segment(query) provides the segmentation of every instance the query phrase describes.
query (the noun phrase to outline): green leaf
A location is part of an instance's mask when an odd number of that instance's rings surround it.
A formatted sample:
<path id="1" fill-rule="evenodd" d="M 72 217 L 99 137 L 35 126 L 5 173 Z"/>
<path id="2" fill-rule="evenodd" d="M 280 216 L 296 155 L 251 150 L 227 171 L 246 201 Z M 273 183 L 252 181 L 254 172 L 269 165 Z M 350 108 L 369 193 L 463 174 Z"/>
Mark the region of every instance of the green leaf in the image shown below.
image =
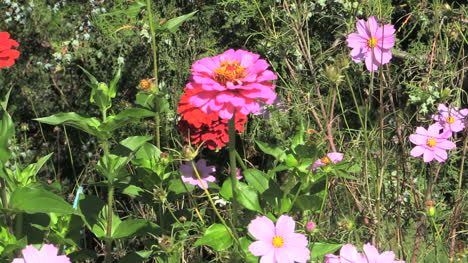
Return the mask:
<path id="1" fill-rule="evenodd" d="M 223 183 L 223 184 L 219 193 L 225 200 L 230 200 L 232 197 L 232 189 L 231 178 L 227 178 Z"/>
<path id="2" fill-rule="evenodd" d="M 67 214 L 71 214 L 75 213 L 75 209 L 69 204 L 65 202 L 63 198 L 53 193 L 40 188 L 22 187 L 16 189 L 12 194 L 10 200 L 10 208 L 14 210 L 23 212 L 31 214 L 38 213 L 48 213 Z"/>
<path id="3" fill-rule="evenodd" d="M 112 232 L 112 237 L 113 239 L 117 239 L 126 237 L 130 237 L 134 235 L 140 230 L 148 226 L 148 222 L 144 219 L 129 219 L 120 223 L 115 231 Z"/>
<path id="4" fill-rule="evenodd" d="M 195 11 L 188 14 L 183 15 L 175 18 L 173 18 L 164 23 L 161 28 L 162 30 L 166 30 L 172 33 L 178 32 L 177 31 L 182 23 L 191 18 L 194 14 L 198 12 L 199 11 Z"/>
<path id="5" fill-rule="evenodd" d="M 11 156 L 11 154 L 8 148 L 8 143 L 10 139 L 14 136 L 15 132 L 14 128 L 14 124 L 9 114 L 5 111 L 4 110 L 2 118 L 0 121 L 0 164 L 2 164 L 6 162 Z"/>
<path id="6" fill-rule="evenodd" d="M 16 179 L 23 185 L 21 186 L 25 186 L 32 181 L 36 181 L 35 180 L 31 180 L 40 170 L 48 159 L 54 154 L 52 153 L 42 157 L 35 163 L 29 165 L 23 170 L 18 174 Z"/>
<path id="7" fill-rule="evenodd" d="M 137 186 L 133 185 L 128 185 L 122 190 L 122 194 L 123 193 L 133 198 L 140 196 L 140 192 L 144 192 L 145 190 Z"/>
<path id="8" fill-rule="evenodd" d="M 0 101 L 0 106 L 1 106 L 0 110 L 8 111 L 7 110 L 7 108 L 10 94 L 13 88 L 14 87 L 11 87 L 6 94 L 3 101 Z"/>
<path id="9" fill-rule="evenodd" d="M 121 141 L 120 144 L 124 146 L 134 152 L 135 151 L 136 151 L 145 144 L 145 143 L 153 138 L 153 136 L 131 136 Z"/>
<path id="10" fill-rule="evenodd" d="M 155 106 L 157 102 L 157 95 L 153 93 L 149 93 L 142 91 L 141 91 L 137 93 L 135 103 L 147 109 L 151 110 L 155 109 Z"/>
<path id="11" fill-rule="evenodd" d="M 316 242 L 313 246 L 311 252 L 311 260 L 323 260 L 323 258 L 326 254 L 330 254 L 333 253 L 343 246 L 342 244 L 337 244 L 325 243 Z"/>
<path id="12" fill-rule="evenodd" d="M 241 237 L 239 240 L 242 249 L 247 256 L 247 262 L 250 263 L 257 263 L 259 258 L 250 253 L 249 249 L 248 248 L 252 242 L 248 239 L 245 237 Z"/>
<path id="13" fill-rule="evenodd" d="M 119 68 L 115 75 L 113 80 L 109 83 L 109 91 L 108 96 L 111 98 L 115 98 L 116 94 L 116 85 L 119 80 L 121 76 L 121 69 Z"/>
<path id="14" fill-rule="evenodd" d="M 284 160 L 286 156 L 285 151 L 281 149 L 281 148 L 274 145 L 258 141 L 256 141 L 257 144 L 262 151 L 267 154 L 274 156 L 277 160 L 282 161 Z"/>
<path id="15" fill-rule="evenodd" d="M 109 116 L 104 123 L 101 124 L 100 129 L 107 132 L 110 132 L 123 126 L 129 123 L 133 122 L 142 118 L 154 116 L 154 113 L 148 110 L 140 108 L 129 108 L 122 111 L 116 115 Z"/>
<path id="16" fill-rule="evenodd" d="M 195 186 L 191 185 L 187 183 L 183 183 L 180 179 L 172 179 L 169 183 L 169 188 L 168 186 L 169 191 L 171 191 L 177 194 L 190 192 L 194 190 Z"/>
<path id="17" fill-rule="evenodd" d="M 140 1 L 137 1 L 125 8 L 123 9 L 125 10 L 118 10 L 111 12 L 100 14 L 99 17 L 112 16 L 123 14 L 129 18 L 131 18 L 135 17 L 139 14 L 141 9 L 146 6 L 146 4 Z"/>
<path id="18" fill-rule="evenodd" d="M 248 182 L 249 186 L 256 190 L 257 192 L 262 193 L 266 190 L 268 189 L 269 185 L 268 183 L 269 179 L 267 175 L 261 171 L 256 169 L 247 169 L 242 172 L 246 181 Z"/>
<path id="19" fill-rule="evenodd" d="M 257 192 L 250 187 L 245 184 L 241 182 L 238 182 L 237 185 L 238 189 L 236 189 L 237 193 L 237 201 L 244 207 L 250 210 L 255 211 L 262 213 L 263 212 L 260 205 Z"/>
<path id="20" fill-rule="evenodd" d="M 107 207 L 102 200 L 95 196 L 89 195 L 85 195 L 84 199 L 80 200 L 78 208 L 82 215 L 82 219 L 85 223 L 89 230 L 93 232 L 98 238 L 102 238 L 106 236 L 107 230 L 107 222 L 108 212 Z M 111 233 L 114 233 L 118 227 L 122 223 L 119 217 L 113 213 L 112 216 L 112 227 Z"/>
<path id="21" fill-rule="evenodd" d="M 319 211 L 321 207 L 322 202 L 322 198 L 319 197 L 315 195 L 302 195 L 297 198 L 294 204 L 294 206 L 300 210 L 301 211 L 308 211 L 312 212 Z"/>
<path id="22" fill-rule="evenodd" d="M 305 145 L 304 136 L 305 131 L 302 119 L 301 122 L 299 126 L 299 128 L 296 133 L 292 140 L 291 148 L 294 149 L 299 145 Z"/>
<path id="23" fill-rule="evenodd" d="M 102 82 L 98 84 L 96 88 L 93 88 L 91 94 L 90 98 L 90 102 L 96 104 L 100 109 L 102 111 L 109 109 L 112 105 L 111 97 L 109 95 L 109 89 L 107 84 Z"/>
<path id="24" fill-rule="evenodd" d="M 58 125 L 62 124 L 79 129 L 89 134 L 99 137 L 106 137 L 106 133 L 100 131 L 99 127 L 101 123 L 98 119 L 94 118 L 84 117 L 74 112 L 69 112 L 67 113 L 60 113 L 46 117 L 33 119 L 35 120 L 44 123 L 52 125 Z"/>
<path id="25" fill-rule="evenodd" d="M 117 262 L 119 263 L 134 263 L 143 262 L 151 256 L 153 252 L 151 251 L 140 251 L 136 252 L 133 252 L 126 255 Z"/>
<path id="26" fill-rule="evenodd" d="M 94 76 L 82 67 L 78 65 L 78 66 L 87 76 L 91 82 L 92 83 L 87 83 L 87 85 L 94 89 L 95 88 L 98 86 L 99 82 Z"/>
<path id="27" fill-rule="evenodd" d="M 213 224 L 206 230 L 202 238 L 198 239 L 195 243 L 194 246 L 206 245 L 212 248 L 217 251 L 222 251 L 232 246 L 233 240 L 231 236 L 225 226 L 221 224 Z"/>

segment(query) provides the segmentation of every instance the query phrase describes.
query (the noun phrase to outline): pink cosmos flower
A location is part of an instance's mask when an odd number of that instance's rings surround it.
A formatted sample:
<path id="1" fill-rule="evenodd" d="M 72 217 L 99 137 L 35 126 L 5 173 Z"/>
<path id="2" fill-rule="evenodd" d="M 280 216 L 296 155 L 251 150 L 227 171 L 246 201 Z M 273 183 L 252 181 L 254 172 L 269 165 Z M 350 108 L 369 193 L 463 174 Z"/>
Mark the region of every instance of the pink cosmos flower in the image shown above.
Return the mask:
<path id="1" fill-rule="evenodd" d="M 201 88 L 201 91 L 192 96 L 189 100 L 190 103 L 198 107 L 205 113 L 217 112 L 221 119 L 231 119 L 235 111 L 245 115 L 260 111 L 260 106 L 258 100 L 270 105 L 275 101 L 276 97 L 274 90 L 275 86 L 270 81 L 278 78 L 272 71 L 268 70 L 269 64 L 258 55 L 247 51 L 230 49 L 220 55 L 212 57 L 204 58 L 195 62 L 192 66 L 190 79 L 191 81 L 186 86 L 187 89 L 194 89 Z"/>
<path id="2" fill-rule="evenodd" d="M 192 185 L 197 185 L 203 189 L 208 188 L 208 182 L 215 182 L 216 178 L 210 174 L 216 171 L 215 166 L 207 166 L 207 161 L 204 159 L 199 159 L 195 165 L 201 179 L 201 183 L 197 177 L 192 166 L 191 161 L 187 161 L 179 167 L 182 174 L 182 182 L 186 182 Z"/>
<path id="3" fill-rule="evenodd" d="M 23 258 L 15 258 L 11 263 L 46 263 L 44 262 L 51 263 L 71 263 L 70 259 L 65 255 L 58 256 L 58 248 L 51 244 L 44 244 L 40 250 L 37 250 L 34 246 L 30 245 L 27 246 L 22 250 Z"/>
<path id="4" fill-rule="evenodd" d="M 441 127 L 437 124 L 432 124 L 427 130 L 422 127 L 417 127 L 416 133 L 409 136 L 410 141 L 417 146 L 412 149 L 410 153 L 412 157 L 418 157 L 422 155 L 424 162 L 429 162 L 434 159 L 440 162 L 444 162 L 448 157 L 446 150 L 456 149 L 456 144 L 447 139 L 451 137 L 451 131 L 447 130 L 439 133 Z"/>
<path id="5" fill-rule="evenodd" d="M 393 251 L 386 251 L 381 254 L 378 251 L 374 246 L 368 243 L 363 246 L 363 248 L 365 255 L 358 253 L 356 248 L 352 244 L 347 244 L 342 247 L 340 251 L 340 256 L 329 254 L 325 255 L 325 263 L 405 263 L 405 261 L 401 261 L 395 260 L 395 255 Z"/>
<path id="6" fill-rule="evenodd" d="M 249 251 L 255 256 L 261 256 L 260 263 L 291 263 L 295 262 L 304 263 L 308 261 L 310 257 L 310 252 L 307 247 L 308 241 L 305 235 L 299 233 L 295 233 L 295 221 L 290 217 L 286 215 L 282 215 L 277 219 L 276 226 L 267 216 L 258 216 L 248 225 L 248 232 L 258 240 L 254 242 L 249 246 Z"/>
<path id="7" fill-rule="evenodd" d="M 464 118 L 468 116 L 468 109 L 462 109 L 460 110 L 456 107 L 451 106 L 447 107 L 447 106 L 443 104 L 439 104 L 438 109 L 439 115 L 432 115 L 432 119 L 438 121 L 441 129 L 448 130 L 452 132 L 458 132 L 462 131 L 465 127 L 465 120 Z"/>
<path id="8" fill-rule="evenodd" d="M 362 19 L 356 22 L 358 33 L 353 33 L 349 34 L 347 39 L 348 47 L 352 48 L 351 55 L 352 60 L 357 63 L 361 62 L 365 60 L 367 70 L 372 71 L 377 70 L 379 65 L 386 64 L 391 60 L 392 54 L 390 50 L 395 44 L 395 38 L 394 36 L 395 30 L 393 25 L 389 24 L 380 27 L 376 17 L 372 16 L 369 17 L 367 22 Z"/>
<path id="9" fill-rule="evenodd" d="M 324 157 L 315 161 L 313 165 L 310 168 L 310 166 L 306 169 L 312 169 L 313 172 L 315 172 L 318 167 L 324 166 L 328 165 L 332 163 L 337 163 L 341 161 L 342 161 L 344 155 L 343 153 L 335 152 L 330 152 L 332 153 L 328 153 L 327 156 Z"/>

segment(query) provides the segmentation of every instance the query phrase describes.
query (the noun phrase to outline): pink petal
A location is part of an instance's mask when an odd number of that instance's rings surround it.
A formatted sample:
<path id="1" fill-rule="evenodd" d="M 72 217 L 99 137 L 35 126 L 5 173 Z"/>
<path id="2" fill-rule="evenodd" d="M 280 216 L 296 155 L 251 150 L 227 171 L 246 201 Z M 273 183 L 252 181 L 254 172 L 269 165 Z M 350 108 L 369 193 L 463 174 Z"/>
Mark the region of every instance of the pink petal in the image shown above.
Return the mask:
<path id="1" fill-rule="evenodd" d="M 371 36 L 376 37 L 377 35 L 377 31 L 379 27 L 378 24 L 377 18 L 374 16 L 372 16 L 368 18 L 368 23 L 367 21 L 368 27 L 368 29 L 371 35 Z"/>
<path id="2" fill-rule="evenodd" d="M 286 249 L 284 248 L 286 247 L 276 248 L 275 254 L 277 262 L 286 263 L 294 263 L 294 256 L 290 250 Z"/>
<path id="3" fill-rule="evenodd" d="M 379 256 L 379 253 L 375 246 L 374 246 L 369 243 L 368 243 L 364 245 L 363 248 L 364 251 L 368 261 L 368 263 L 377 263 L 377 260 Z"/>
<path id="4" fill-rule="evenodd" d="M 250 234 L 256 238 L 258 240 L 267 242 L 271 242 L 273 238 L 275 235 L 275 228 L 274 224 L 268 217 L 264 216 L 257 216 L 256 218 L 252 220 L 248 226 L 248 230 Z"/>
<path id="5" fill-rule="evenodd" d="M 306 263 L 310 258 L 311 253 L 307 247 L 306 248 L 307 245 L 295 246 L 286 245 L 280 249 L 287 251 L 289 258 L 290 258 L 295 262 Z M 281 252 L 277 252 L 277 256 L 279 253 Z"/>
<path id="6" fill-rule="evenodd" d="M 390 263 L 394 263 L 395 255 L 393 251 L 386 251 L 379 255 L 378 260 L 377 262 L 380 263 L 388 262 Z"/>
<path id="7" fill-rule="evenodd" d="M 51 256 L 49 257 L 57 256 L 58 252 L 58 248 L 51 244 L 44 244 L 41 249 L 40 252 L 41 255 L 44 256 Z"/>
<path id="8" fill-rule="evenodd" d="M 439 134 L 440 128 L 437 124 L 433 124 L 429 126 L 428 129 L 427 135 L 433 137 L 439 137 Z"/>
<path id="9" fill-rule="evenodd" d="M 375 58 L 379 64 L 386 64 L 391 60 L 392 56 L 391 52 L 388 50 L 382 49 L 378 47 L 376 47 L 373 49 Z"/>
<path id="10" fill-rule="evenodd" d="M 426 145 L 428 137 L 424 135 L 417 134 L 413 134 L 409 136 L 410 141 L 414 144 L 419 145 Z"/>
<path id="11" fill-rule="evenodd" d="M 341 263 L 341 261 L 339 257 L 335 255 L 331 254 L 327 254 L 326 256 L 325 254 L 325 258 L 324 263 Z"/>
<path id="12" fill-rule="evenodd" d="M 424 153 L 423 158 L 424 162 L 429 162 L 433 160 L 434 159 L 434 155 L 432 151 L 428 150 L 427 149 Z"/>
<path id="13" fill-rule="evenodd" d="M 424 147 L 420 146 L 417 146 L 415 147 L 411 150 L 410 155 L 414 157 L 418 157 L 422 155 L 425 151 L 426 149 Z"/>
<path id="14" fill-rule="evenodd" d="M 356 27 L 358 31 L 359 35 L 366 39 L 370 39 L 372 36 L 369 31 L 368 28 L 367 22 L 363 19 L 361 19 L 356 22 Z"/>
<path id="15" fill-rule="evenodd" d="M 39 257 L 40 259 L 40 254 L 38 250 L 33 246 L 32 245 L 28 245 L 22 251 L 23 257 L 26 262 L 36 262 Z"/>
<path id="16" fill-rule="evenodd" d="M 354 263 L 358 256 L 358 254 L 357 250 L 354 246 L 350 244 L 347 244 L 343 246 L 340 251 L 341 262 L 344 263 Z"/>
<path id="17" fill-rule="evenodd" d="M 256 241 L 251 244 L 250 245 L 248 249 L 254 256 L 262 256 L 266 255 L 270 253 L 274 250 L 274 247 L 271 242 L 272 241 L 268 242 L 262 240 L 260 241 Z"/>
<path id="18" fill-rule="evenodd" d="M 369 54 L 365 59 L 365 63 L 366 67 L 369 72 L 376 71 L 378 68 L 377 62 L 373 55 L 371 54 Z"/>
<path id="19" fill-rule="evenodd" d="M 442 141 L 437 141 L 436 147 L 446 150 L 456 149 L 454 148 L 456 148 L 456 144 L 453 142 L 446 140 Z"/>
<path id="20" fill-rule="evenodd" d="M 335 152 L 330 152 L 332 153 L 328 153 L 327 155 L 333 163 L 336 163 L 342 161 L 344 155 L 343 153 Z"/>
<path id="21" fill-rule="evenodd" d="M 422 127 L 417 127 L 416 129 L 416 133 L 422 135 L 428 135 L 428 133 L 426 129 Z"/>
<path id="22" fill-rule="evenodd" d="M 367 40 L 369 40 L 365 38 L 359 34 L 353 33 L 352 33 L 348 35 L 347 40 L 347 46 L 351 48 L 362 48 L 367 46 Z"/>
<path id="23" fill-rule="evenodd" d="M 366 54 L 367 53 L 363 51 L 365 50 L 361 48 L 353 48 L 350 55 L 352 60 L 356 63 L 362 62 L 365 58 Z"/>
<path id="24" fill-rule="evenodd" d="M 434 152 L 434 158 L 439 162 L 445 162 L 447 160 L 448 156 L 447 152 L 444 150 L 439 149 L 435 149 Z"/>
<path id="25" fill-rule="evenodd" d="M 277 261 L 275 255 L 275 251 L 274 249 L 272 250 L 267 254 L 261 257 L 260 262 L 258 263 L 277 263 Z"/>
<path id="26" fill-rule="evenodd" d="M 10 263 L 26 263 L 24 259 L 20 258 L 16 258 Z"/>
<path id="27" fill-rule="evenodd" d="M 285 215 L 281 215 L 278 219 L 276 223 L 276 235 L 278 235 L 284 238 L 288 236 L 295 231 L 295 222 L 292 217 Z"/>

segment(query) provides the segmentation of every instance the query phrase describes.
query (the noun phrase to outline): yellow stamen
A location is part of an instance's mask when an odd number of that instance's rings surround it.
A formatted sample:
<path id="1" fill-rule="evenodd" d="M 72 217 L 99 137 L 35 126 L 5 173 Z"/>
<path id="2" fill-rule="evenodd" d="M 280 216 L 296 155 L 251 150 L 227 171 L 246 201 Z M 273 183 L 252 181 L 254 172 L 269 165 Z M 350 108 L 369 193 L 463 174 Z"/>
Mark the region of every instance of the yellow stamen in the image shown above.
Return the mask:
<path id="1" fill-rule="evenodd" d="M 241 66 L 240 67 L 240 62 L 236 61 L 224 61 L 220 63 L 220 67 L 215 69 L 214 72 L 215 74 L 214 79 L 218 82 L 223 85 L 227 82 L 233 82 L 233 83 L 245 77 L 245 68 Z"/>
<path id="2" fill-rule="evenodd" d="M 455 118 L 451 116 L 450 116 L 446 118 L 446 123 L 451 124 L 455 122 Z"/>
<path id="3" fill-rule="evenodd" d="M 284 244 L 284 239 L 280 236 L 275 236 L 274 238 L 273 236 L 272 243 L 275 248 L 279 248 L 283 246 Z"/>
<path id="4" fill-rule="evenodd" d="M 321 162 L 325 164 L 326 165 L 328 165 L 332 163 L 331 159 L 327 156 L 325 158 L 324 156 L 321 160 Z"/>
<path id="5" fill-rule="evenodd" d="M 437 143 L 435 139 L 434 138 L 429 138 L 431 139 L 428 139 L 426 144 L 428 145 L 426 146 L 432 147 L 436 146 Z"/>
<path id="6" fill-rule="evenodd" d="M 377 38 L 373 37 L 371 37 L 367 42 L 368 47 L 372 48 L 376 47 L 378 43 Z"/>

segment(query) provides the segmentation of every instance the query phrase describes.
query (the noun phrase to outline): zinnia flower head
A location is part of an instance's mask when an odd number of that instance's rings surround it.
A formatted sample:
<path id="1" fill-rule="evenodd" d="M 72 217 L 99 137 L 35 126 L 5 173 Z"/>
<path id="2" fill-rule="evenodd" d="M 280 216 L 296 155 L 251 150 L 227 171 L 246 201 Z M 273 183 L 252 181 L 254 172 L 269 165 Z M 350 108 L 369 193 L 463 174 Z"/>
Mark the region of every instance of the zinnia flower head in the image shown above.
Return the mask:
<path id="1" fill-rule="evenodd" d="M 379 26 L 377 18 L 373 16 L 369 17 L 367 23 L 365 20 L 361 19 L 356 22 L 356 25 L 358 33 L 352 33 L 348 35 L 347 41 L 348 47 L 352 48 L 351 55 L 352 60 L 357 63 L 361 62 L 365 59 L 366 68 L 370 71 L 376 71 L 380 65 L 388 63 L 392 59 L 392 54 L 390 50 L 395 44 L 395 38 L 394 36 L 395 30 L 393 25 L 389 24 L 383 26 Z"/>
<path id="2" fill-rule="evenodd" d="M 274 90 L 275 86 L 270 81 L 278 78 L 272 71 L 268 70 L 269 64 L 258 55 L 247 51 L 230 49 L 220 55 L 201 59 L 197 61 L 192 65 L 190 81 L 186 86 L 186 89 L 197 89 L 197 93 L 190 97 L 189 102 L 208 114 L 216 111 L 221 119 L 231 119 L 234 113 L 246 115 L 260 111 L 259 100 L 267 104 L 272 104 L 276 97 Z"/>
<path id="3" fill-rule="evenodd" d="M 65 255 L 58 256 L 58 248 L 51 244 L 44 244 L 40 250 L 36 249 L 34 246 L 30 245 L 27 246 L 22 250 L 23 258 L 15 258 L 11 263 L 43 263 L 47 262 L 54 263 L 71 263 L 70 259 Z"/>
<path id="4" fill-rule="evenodd" d="M 340 255 L 338 256 L 331 254 L 325 255 L 325 263 L 405 263 L 405 261 L 401 261 L 395 260 L 395 255 L 393 251 L 386 251 L 381 254 L 378 251 L 374 246 L 368 243 L 363 246 L 364 254 L 358 253 L 356 248 L 352 244 L 347 244 L 342 247 L 340 251 Z"/>
<path id="5" fill-rule="evenodd" d="M 445 162 L 448 157 L 446 150 L 456 149 L 456 144 L 448 140 L 451 135 L 451 131 L 447 130 L 440 133 L 440 126 L 437 124 L 432 124 L 427 130 L 422 127 L 417 127 L 416 133 L 409 136 L 410 141 L 414 144 L 417 145 L 411 150 L 410 155 L 414 157 L 418 157 L 422 155 L 424 162 L 429 162 L 434 159 L 440 162 Z"/>
<path id="6" fill-rule="evenodd" d="M 320 159 L 316 160 L 312 166 L 307 168 L 307 169 L 311 170 L 310 169 L 315 172 L 318 167 L 325 166 L 333 163 L 337 163 L 341 161 L 342 161 L 344 155 L 343 153 L 335 152 L 330 152 L 332 153 L 328 153 L 327 156 L 324 157 Z"/>
<path id="7" fill-rule="evenodd" d="M 438 109 L 439 115 L 432 115 L 432 119 L 437 121 L 441 128 L 445 130 L 449 130 L 452 132 L 458 132 L 462 131 L 465 127 L 465 119 L 468 115 L 468 109 L 463 109 L 459 110 L 458 107 L 449 106 L 449 107 L 443 104 L 439 104 Z"/>
<path id="8" fill-rule="evenodd" d="M 191 161 L 185 161 L 180 167 L 180 171 L 182 174 L 182 181 L 188 183 L 192 185 L 197 185 L 201 188 L 204 189 L 208 188 L 208 182 L 215 182 L 216 178 L 210 174 L 216 171 L 215 166 L 207 166 L 207 161 L 204 159 L 199 159 L 195 165 L 201 180 L 199 180 L 192 166 Z"/>
<path id="9" fill-rule="evenodd" d="M 291 263 L 296 262 L 304 263 L 308 261 L 310 257 L 310 252 L 307 247 L 308 241 L 305 235 L 299 233 L 295 233 L 295 222 L 290 216 L 282 215 L 277 219 L 276 226 L 267 216 L 258 216 L 252 220 L 248 227 L 248 232 L 258 240 L 254 242 L 249 246 L 249 251 L 255 256 L 261 256 L 260 263 L 283 263 L 287 262 Z"/>
<path id="10" fill-rule="evenodd" d="M 15 59 L 16 59 L 20 56 L 20 52 L 17 50 L 11 48 L 13 47 L 17 47 L 19 46 L 18 42 L 14 40 L 9 38 L 10 34 L 7 32 L 0 32 L 0 68 L 9 67 L 15 64 Z"/>
<path id="11" fill-rule="evenodd" d="M 197 91 L 197 89 L 191 90 L 185 89 L 186 93 L 182 95 L 179 104 L 178 111 L 181 115 L 181 119 L 178 125 L 179 130 L 185 135 L 187 141 L 193 144 L 200 145 L 203 143 L 202 147 L 208 148 L 212 150 L 223 147 L 228 143 L 229 139 L 227 120 L 219 118 L 218 114 L 214 112 L 207 114 L 189 102 L 190 97 Z M 245 130 L 243 125 L 247 120 L 246 116 L 242 114 L 236 114 L 235 126 L 235 130 L 239 132 Z"/>

